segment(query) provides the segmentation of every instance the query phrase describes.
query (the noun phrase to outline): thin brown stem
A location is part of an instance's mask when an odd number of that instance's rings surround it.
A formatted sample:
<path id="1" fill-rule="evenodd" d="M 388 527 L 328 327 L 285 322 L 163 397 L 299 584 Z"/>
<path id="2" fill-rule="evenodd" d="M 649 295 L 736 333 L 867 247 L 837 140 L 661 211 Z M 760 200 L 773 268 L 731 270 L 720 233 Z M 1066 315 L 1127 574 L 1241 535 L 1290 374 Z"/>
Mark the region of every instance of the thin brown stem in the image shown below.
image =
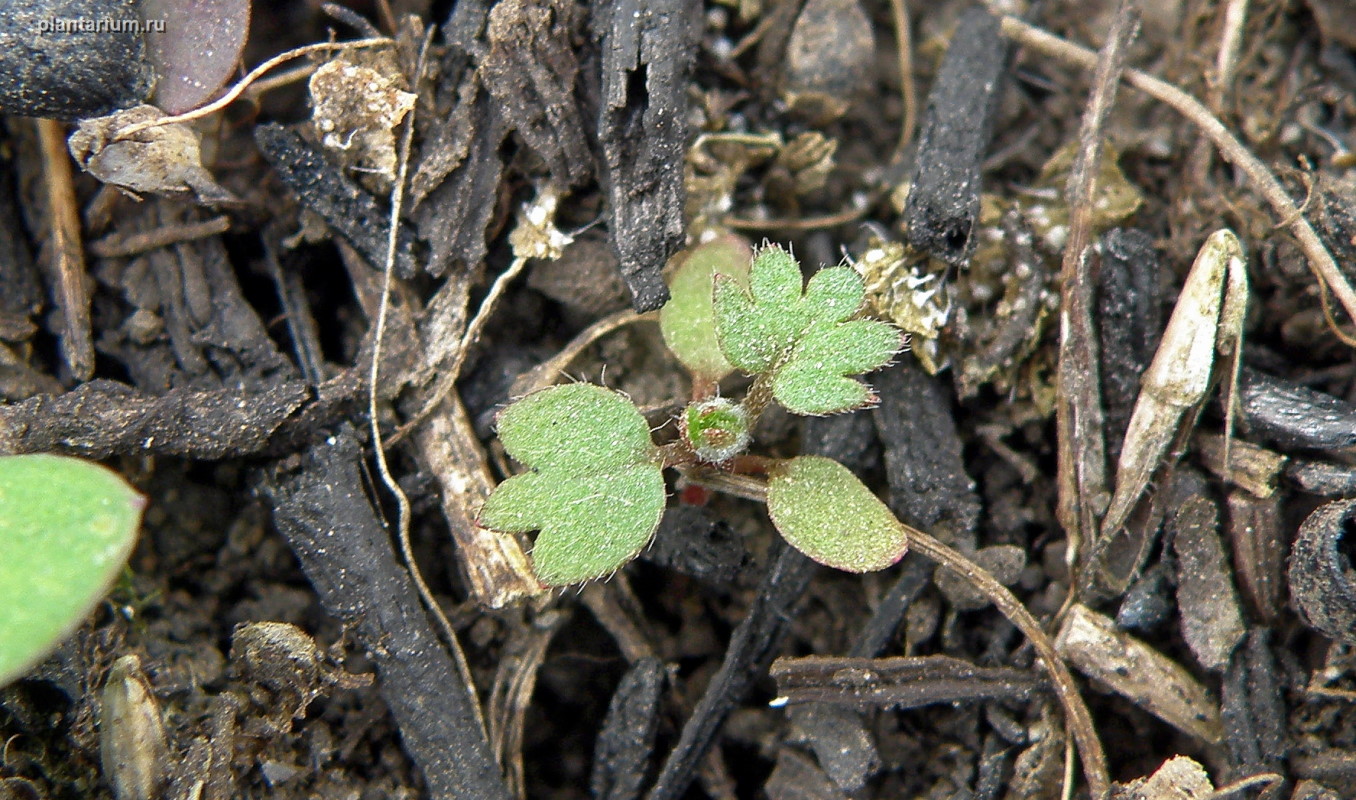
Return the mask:
<path id="1" fill-rule="evenodd" d="M 1138 27 L 1132 0 L 1121 0 L 1106 43 L 1101 51 L 1091 94 L 1081 125 L 1079 146 L 1071 169 L 1066 191 L 1071 211 L 1068 239 L 1063 255 L 1061 275 L 1062 292 L 1057 400 L 1059 519 L 1069 539 L 1068 558 L 1077 559 L 1085 543 L 1098 539 L 1098 520 L 1107 491 L 1104 422 L 1100 384 L 1100 337 L 1093 322 L 1094 286 L 1091 257 L 1092 216 L 1107 119 L 1113 105 L 1127 49 Z"/>
<path id="2" fill-rule="evenodd" d="M 101 258 L 130 257 L 176 244 L 206 238 L 228 232 L 231 221 L 223 215 L 209 219 L 190 223 L 166 226 L 128 236 L 108 236 L 90 243 L 88 248 L 91 253 Z"/>
<path id="3" fill-rule="evenodd" d="M 295 58 L 317 52 L 357 49 L 376 46 L 395 45 L 394 39 L 379 38 L 342 42 L 323 42 L 300 47 L 275 56 L 256 67 L 217 100 L 195 109 L 177 115 L 167 116 L 134 124 L 117 131 L 113 140 L 123 141 L 144 130 L 165 125 L 191 121 L 208 115 L 228 106 L 256 81 L 277 66 Z"/>
<path id="4" fill-rule="evenodd" d="M 658 321 L 657 312 L 638 313 L 631 309 L 625 309 L 597 321 L 581 332 L 552 358 L 520 376 L 510 389 L 510 397 L 518 397 L 553 385 L 559 377 L 581 353 L 599 339 L 624 326 L 639 321 Z"/>
<path id="5" fill-rule="evenodd" d="M 900 522 L 908 537 L 911 550 L 941 565 L 964 579 L 987 598 L 1029 639 L 1050 676 L 1057 698 L 1064 709 L 1069 729 L 1076 744 L 1093 800 L 1104 800 L 1110 796 L 1111 783 L 1104 752 L 1087 707 L 1069 670 L 1057 653 L 1046 632 L 1020 601 L 986 570 L 926 532 Z M 686 472 L 685 476 L 691 483 L 766 504 L 767 488 L 763 481 L 707 468 L 697 468 Z"/>
<path id="6" fill-rule="evenodd" d="M 397 442 L 425 420 L 448 396 L 455 386 L 470 350 L 477 342 L 497 303 L 507 288 L 522 272 L 529 262 L 528 258 L 520 256 L 514 259 L 506 270 L 497 277 L 463 335 L 451 363 L 443 370 L 438 383 L 429 398 L 415 415 L 403 425 L 392 439 L 392 443 Z"/>
<path id="7" fill-rule="evenodd" d="M 905 0 L 890 0 L 892 19 L 896 37 L 903 109 L 900 132 L 891 163 L 896 164 L 901 162 L 913 135 L 916 122 L 917 100 L 915 83 L 913 77 L 913 53 L 909 14 Z"/>
<path id="8" fill-rule="evenodd" d="M 90 298 L 86 286 L 86 270 L 81 237 L 81 226 L 73 182 L 73 173 L 62 124 L 54 120 L 40 119 L 35 121 L 44 169 L 43 183 L 46 191 L 49 235 L 48 264 L 52 271 L 57 289 L 56 301 L 62 315 L 61 352 L 73 378 L 83 381 L 91 377 L 95 368 L 90 318 Z"/>
<path id="9" fill-rule="evenodd" d="M 936 562 L 964 579 L 989 599 L 1031 642 L 1050 675 L 1057 697 L 1064 708 L 1070 730 L 1077 744 L 1085 775 L 1093 798 L 1099 800 L 1109 796 L 1111 785 L 1104 752 L 1092 722 L 1091 716 L 1068 669 L 1059 657 L 1045 631 L 1020 601 L 988 572 L 958 552 L 923 531 L 905 525 L 912 550 Z"/>

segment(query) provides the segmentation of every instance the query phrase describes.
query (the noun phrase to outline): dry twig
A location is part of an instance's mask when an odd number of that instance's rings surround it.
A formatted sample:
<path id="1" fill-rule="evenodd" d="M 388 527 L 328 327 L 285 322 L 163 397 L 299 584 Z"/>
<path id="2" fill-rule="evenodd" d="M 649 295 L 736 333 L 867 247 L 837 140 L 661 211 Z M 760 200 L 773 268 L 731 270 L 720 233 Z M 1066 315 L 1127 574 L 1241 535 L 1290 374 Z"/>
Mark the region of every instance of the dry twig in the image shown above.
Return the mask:
<path id="1" fill-rule="evenodd" d="M 93 375 L 94 357 L 90 318 L 90 300 L 86 285 L 85 264 L 81 240 L 81 228 L 73 182 L 73 173 L 61 123 L 48 119 L 35 120 L 43 162 L 50 236 L 48 265 L 52 269 L 57 291 L 57 303 L 62 315 L 61 350 L 73 378 L 80 381 L 88 380 Z"/>
<path id="2" fill-rule="evenodd" d="M 1097 540 L 1097 520 L 1103 509 L 1097 506 L 1107 491 L 1102 401 L 1100 388 L 1099 341 L 1093 322 L 1094 280 L 1091 271 L 1091 241 L 1095 183 L 1102 154 L 1105 124 L 1114 100 L 1127 48 L 1138 27 L 1131 0 L 1122 0 L 1099 58 L 1092 94 L 1083 117 L 1079 147 L 1071 170 L 1066 194 L 1071 212 L 1068 239 L 1063 255 L 1061 321 L 1057 401 L 1059 518 L 1069 538 L 1069 558 L 1076 561 L 1083 543 Z"/>

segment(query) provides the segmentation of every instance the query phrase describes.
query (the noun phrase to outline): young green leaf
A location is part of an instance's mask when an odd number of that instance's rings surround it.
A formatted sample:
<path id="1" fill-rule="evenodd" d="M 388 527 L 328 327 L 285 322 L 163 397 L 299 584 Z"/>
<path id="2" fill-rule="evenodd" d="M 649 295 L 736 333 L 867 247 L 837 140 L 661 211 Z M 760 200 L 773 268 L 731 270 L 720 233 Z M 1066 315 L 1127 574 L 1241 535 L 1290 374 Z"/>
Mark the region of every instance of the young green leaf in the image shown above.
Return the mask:
<path id="1" fill-rule="evenodd" d="M 867 572 L 883 569 L 897 562 L 908 550 L 908 534 L 890 510 L 845 467 L 830 459 L 817 456 L 802 456 L 779 463 L 771 470 L 767 498 L 769 513 L 774 524 L 787 542 L 813 560 L 831 567 L 852 572 Z"/>
<path id="2" fill-rule="evenodd" d="M 107 590 L 126 560 L 137 537 L 144 498 L 112 471 L 94 463 L 72 458 L 42 454 L 0 457 L 0 686 L 18 677 L 43 658 L 84 619 Z"/>
<path id="3" fill-rule="evenodd" d="M 720 350 L 715 333 L 713 302 L 713 281 L 716 274 L 727 276 L 742 286 L 747 286 L 752 249 L 744 238 L 731 234 L 700 245 L 679 255 L 681 262 L 670 278 L 670 301 L 660 310 L 660 327 L 665 342 L 678 359 L 697 377 L 715 382 L 734 369 Z"/>
<path id="4" fill-rule="evenodd" d="M 498 420 L 500 438 L 509 454 L 532 470 L 502 482 L 482 507 L 479 523 L 487 528 L 505 532 L 540 531 L 531 554 L 537 577 L 546 585 L 562 586 L 597 578 L 612 572 L 636 556 L 649 543 L 663 512 L 666 497 L 659 457 L 646 422 L 634 405 L 622 395 L 600 387 L 581 383 L 553 387 L 528 395 L 507 408 Z"/>
<path id="5" fill-rule="evenodd" d="M 794 414 L 818 415 L 848 411 L 875 401 L 868 387 L 849 376 L 871 371 L 887 363 L 904 343 L 899 330 L 877 320 L 851 319 L 864 307 L 865 291 L 862 279 L 852 268 L 841 266 L 822 269 L 811 278 L 803 293 L 800 269 L 794 258 L 780 247 L 770 246 L 757 253 L 751 268 L 749 294 L 729 279 L 716 275 L 714 301 L 717 338 L 727 359 L 735 366 L 752 374 L 771 374 L 773 397 Z"/>

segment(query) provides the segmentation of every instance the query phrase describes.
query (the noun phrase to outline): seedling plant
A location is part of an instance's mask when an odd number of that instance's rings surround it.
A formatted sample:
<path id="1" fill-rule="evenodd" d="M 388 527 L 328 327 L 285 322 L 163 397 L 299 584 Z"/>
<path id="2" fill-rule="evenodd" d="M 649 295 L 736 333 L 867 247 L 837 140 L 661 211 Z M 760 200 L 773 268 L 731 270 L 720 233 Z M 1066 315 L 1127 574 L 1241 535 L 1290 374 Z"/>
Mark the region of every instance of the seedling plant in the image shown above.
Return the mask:
<path id="1" fill-rule="evenodd" d="M 666 337 L 679 359 L 694 373 L 698 397 L 678 415 L 678 440 L 659 447 L 640 411 L 626 396 L 602 387 L 579 383 L 553 387 L 528 395 L 507 408 L 499 418 L 499 436 L 509 454 L 530 469 L 502 483 L 482 509 L 480 522 L 488 528 L 509 532 L 540 531 L 531 555 L 539 580 L 555 587 L 606 576 L 637 556 L 650 541 L 667 505 L 663 469 L 704 469 L 767 475 L 766 498 L 773 523 L 790 544 L 820 563 L 855 572 L 877 571 L 894 563 L 906 552 L 908 536 L 886 507 L 841 464 L 815 455 L 780 460 L 746 455 L 758 418 L 773 401 L 795 414 L 820 415 L 851 411 L 875 402 L 871 389 L 853 376 L 884 366 L 903 347 L 902 333 L 886 323 L 858 317 L 866 301 L 863 281 L 846 265 L 821 269 L 805 286 L 797 260 L 780 247 L 766 247 L 751 261 L 729 257 L 737 244 L 724 241 L 688 259 L 674 279 L 673 299 L 661 318 Z M 746 396 L 739 402 L 714 394 L 715 383 L 733 368 L 755 376 Z"/>
<path id="2" fill-rule="evenodd" d="M 1104 796 L 1109 783 L 1101 747 L 1074 682 L 1034 617 L 994 577 L 930 535 L 903 524 L 851 471 L 830 458 L 806 455 L 781 460 L 747 453 L 759 416 L 774 402 L 794 414 L 816 416 L 852 411 L 873 405 L 878 399 L 857 376 L 885 366 L 904 347 L 904 334 L 889 324 L 864 317 L 864 280 L 849 266 L 823 267 L 805 283 L 797 260 L 779 246 L 765 246 L 750 258 L 746 246 L 728 237 L 694 248 L 671 277 L 671 299 L 659 319 L 666 343 L 693 376 L 694 398 L 677 416 L 678 439 L 657 445 L 642 411 L 625 395 L 585 382 L 559 385 L 531 393 L 508 406 L 498 417 L 498 434 L 507 453 L 528 469 L 500 484 L 481 508 L 479 524 L 506 533 L 538 532 L 531 555 L 537 577 L 545 586 L 566 586 L 605 577 L 635 558 L 650 542 L 667 505 L 664 469 L 675 469 L 693 479 L 727 477 L 703 482 L 766 502 L 772 523 L 790 545 L 819 563 L 851 572 L 876 571 L 896 563 L 911 547 L 967 579 L 1030 639 L 1049 670 L 1079 748 L 1094 796 Z M 736 369 L 754 378 L 740 401 L 718 395 L 718 381 Z"/>

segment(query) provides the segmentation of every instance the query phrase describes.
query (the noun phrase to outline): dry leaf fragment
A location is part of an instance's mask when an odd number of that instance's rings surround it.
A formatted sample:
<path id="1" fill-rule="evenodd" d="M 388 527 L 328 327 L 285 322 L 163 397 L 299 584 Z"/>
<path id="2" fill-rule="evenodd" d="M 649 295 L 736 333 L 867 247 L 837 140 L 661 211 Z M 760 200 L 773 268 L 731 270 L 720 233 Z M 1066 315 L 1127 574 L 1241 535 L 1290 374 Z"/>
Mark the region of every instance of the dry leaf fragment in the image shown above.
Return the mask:
<path id="1" fill-rule="evenodd" d="M 1112 620 L 1081 605 L 1075 605 L 1066 616 L 1055 642 L 1056 652 L 1081 672 L 1100 681 L 1141 707 L 1182 731 L 1209 743 L 1218 743 L 1224 737 L 1218 706 L 1204 687 L 1179 665 L 1143 642 L 1117 629 Z"/>
<path id="2" fill-rule="evenodd" d="M 396 129 L 415 104 L 417 96 L 405 90 L 405 82 L 390 52 L 344 54 L 319 67 L 310 79 L 309 86 L 313 105 L 312 124 L 326 149 L 339 157 L 344 165 L 362 174 L 374 176 L 377 193 L 387 193 L 394 179 L 397 162 Z"/>
<path id="3" fill-rule="evenodd" d="M 80 123 L 67 142 L 71 155 L 82 168 L 101 181 L 133 194 L 148 193 L 174 197 L 192 194 L 200 204 L 209 205 L 238 202 L 231 193 L 219 185 L 202 165 L 199 139 L 196 132 L 186 124 L 176 123 L 145 128 L 125 138 L 120 138 L 121 131 L 135 125 L 164 118 L 164 112 L 152 105 L 140 105 L 107 116 L 89 119 Z"/>
<path id="4" fill-rule="evenodd" d="M 1215 790 L 1205 769 L 1197 762 L 1187 756 L 1177 756 L 1163 763 L 1151 776 L 1135 780 L 1123 786 L 1118 786 L 1112 795 L 1117 800 L 1205 800 L 1214 796 Z"/>

